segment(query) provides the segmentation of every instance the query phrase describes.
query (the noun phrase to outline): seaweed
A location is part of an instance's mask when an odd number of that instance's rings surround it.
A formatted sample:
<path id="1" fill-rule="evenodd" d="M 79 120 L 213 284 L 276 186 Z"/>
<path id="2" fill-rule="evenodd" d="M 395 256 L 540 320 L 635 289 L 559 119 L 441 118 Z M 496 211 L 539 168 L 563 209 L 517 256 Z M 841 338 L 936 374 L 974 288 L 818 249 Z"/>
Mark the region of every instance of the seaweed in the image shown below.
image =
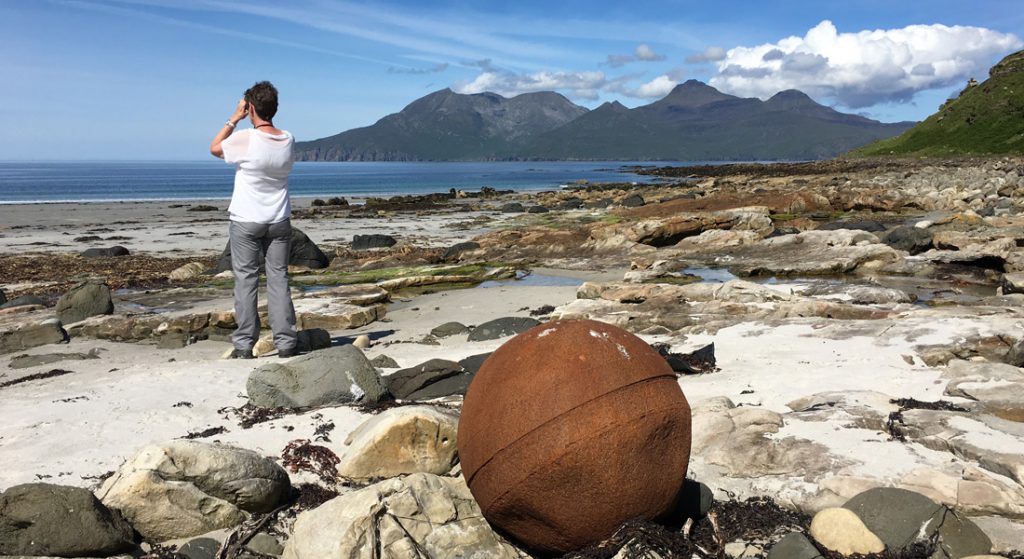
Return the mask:
<path id="1" fill-rule="evenodd" d="M 337 481 L 337 472 L 336 468 L 340 460 L 336 454 L 326 447 L 312 444 L 309 439 L 296 439 L 288 443 L 282 453 L 282 462 L 293 474 L 302 471 L 309 472 L 317 476 L 326 483 L 333 483 Z"/>
<path id="2" fill-rule="evenodd" d="M 73 371 L 60 369 L 53 369 L 46 372 L 33 374 L 23 377 L 2 383 L 0 383 L 0 389 L 30 381 L 48 379 L 73 373 Z"/>

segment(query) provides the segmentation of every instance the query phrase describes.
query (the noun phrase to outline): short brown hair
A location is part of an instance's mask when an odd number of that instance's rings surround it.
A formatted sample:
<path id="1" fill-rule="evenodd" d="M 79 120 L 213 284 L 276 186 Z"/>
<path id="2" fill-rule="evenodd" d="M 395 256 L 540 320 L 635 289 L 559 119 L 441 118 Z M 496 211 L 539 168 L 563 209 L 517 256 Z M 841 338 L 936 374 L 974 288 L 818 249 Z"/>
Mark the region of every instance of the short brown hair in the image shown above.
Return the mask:
<path id="1" fill-rule="evenodd" d="M 270 120 L 275 116 L 278 108 L 278 93 L 275 87 L 268 81 L 262 81 L 255 84 L 245 92 L 244 99 L 254 108 L 256 113 L 261 119 Z"/>

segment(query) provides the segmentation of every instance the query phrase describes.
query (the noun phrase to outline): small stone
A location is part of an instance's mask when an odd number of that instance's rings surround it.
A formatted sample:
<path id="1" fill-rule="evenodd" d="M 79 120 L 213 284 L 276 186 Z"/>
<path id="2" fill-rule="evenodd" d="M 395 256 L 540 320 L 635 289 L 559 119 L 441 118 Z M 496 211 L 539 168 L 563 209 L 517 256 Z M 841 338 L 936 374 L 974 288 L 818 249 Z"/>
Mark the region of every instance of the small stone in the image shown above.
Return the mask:
<path id="1" fill-rule="evenodd" d="M 129 250 L 122 246 L 115 246 L 110 248 L 91 248 L 86 250 L 81 253 L 82 256 L 87 258 L 106 257 L 114 257 L 129 256 Z"/>
<path id="2" fill-rule="evenodd" d="M 272 338 L 268 336 L 260 339 L 255 343 L 252 349 L 252 352 L 255 357 L 261 357 L 269 354 L 277 350 Z"/>
<path id="3" fill-rule="evenodd" d="M 455 259 L 463 252 L 480 249 L 482 247 L 479 243 L 471 241 L 463 242 L 453 245 L 446 250 L 442 258 L 445 262 Z"/>
<path id="4" fill-rule="evenodd" d="M 389 248 L 397 244 L 397 240 L 389 235 L 375 234 L 367 235 L 355 235 L 352 244 L 352 250 L 361 251 L 380 248 Z"/>
<path id="5" fill-rule="evenodd" d="M 448 322 L 433 328 L 430 332 L 430 334 L 438 338 L 443 338 L 456 335 L 468 333 L 469 331 L 468 327 L 461 323 L 457 322 Z"/>
<path id="6" fill-rule="evenodd" d="M 840 508 L 827 508 L 817 513 L 813 518 L 810 529 L 811 535 L 821 544 L 828 549 L 845 555 L 879 553 L 884 552 L 885 546 L 879 538 L 867 528 L 858 516 L 848 509 Z"/>
<path id="7" fill-rule="evenodd" d="M 767 559 L 822 559 L 822 556 L 816 547 L 801 533 L 795 532 L 787 535 L 780 540 L 772 547 L 767 556 Z"/>
<path id="8" fill-rule="evenodd" d="M 371 345 L 370 337 L 364 334 L 359 336 L 353 341 L 352 345 L 358 348 L 363 349 L 368 349 Z"/>
<path id="9" fill-rule="evenodd" d="M 230 347 L 224 351 L 221 355 L 221 359 L 230 359 L 234 352 L 234 347 Z"/>
<path id="10" fill-rule="evenodd" d="M 202 276 L 205 270 L 204 266 L 200 263 L 196 262 L 191 262 L 173 270 L 168 276 L 170 281 L 185 281 Z"/>
<path id="11" fill-rule="evenodd" d="M 374 367 L 387 369 L 394 368 L 399 368 L 400 366 L 394 359 L 386 355 L 379 355 L 370 360 L 371 363 Z"/>
<path id="12" fill-rule="evenodd" d="M 221 542 L 215 539 L 207 537 L 199 537 L 190 540 L 177 549 L 177 553 L 191 559 L 214 559 L 221 547 Z"/>
<path id="13" fill-rule="evenodd" d="M 468 341 L 481 341 L 492 340 L 521 333 L 540 324 L 538 320 L 526 317 L 504 317 L 489 321 L 475 328 L 468 336 Z"/>
<path id="14" fill-rule="evenodd" d="M 284 548 L 277 539 L 270 535 L 263 533 L 259 533 L 252 537 L 246 546 L 249 550 L 266 555 L 279 556 L 283 553 Z"/>

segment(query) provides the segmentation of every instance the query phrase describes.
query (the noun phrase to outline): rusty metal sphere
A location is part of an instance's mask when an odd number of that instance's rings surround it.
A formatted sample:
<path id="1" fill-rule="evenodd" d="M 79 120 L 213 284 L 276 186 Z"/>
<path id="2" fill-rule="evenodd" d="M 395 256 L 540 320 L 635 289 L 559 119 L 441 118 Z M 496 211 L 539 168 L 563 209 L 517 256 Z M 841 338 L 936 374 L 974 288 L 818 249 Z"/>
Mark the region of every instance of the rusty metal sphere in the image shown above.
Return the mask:
<path id="1" fill-rule="evenodd" d="M 672 510 L 686 475 L 691 443 L 691 419 L 689 406 L 673 372 L 664 359 L 644 341 L 620 328 L 590 320 L 553 321 L 530 329 L 505 343 L 482 365 L 465 395 L 458 433 L 458 448 L 465 478 L 486 519 L 497 528 L 537 552 L 562 553 L 593 544 L 611 535 L 623 522 L 636 518 L 657 519 Z"/>

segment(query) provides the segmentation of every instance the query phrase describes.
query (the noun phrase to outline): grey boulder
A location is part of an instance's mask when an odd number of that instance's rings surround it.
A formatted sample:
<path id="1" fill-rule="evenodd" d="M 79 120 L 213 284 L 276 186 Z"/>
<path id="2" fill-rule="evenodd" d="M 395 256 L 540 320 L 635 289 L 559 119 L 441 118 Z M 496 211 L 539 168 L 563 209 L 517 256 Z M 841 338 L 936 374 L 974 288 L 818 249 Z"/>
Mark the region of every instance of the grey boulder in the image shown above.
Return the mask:
<path id="1" fill-rule="evenodd" d="M 46 301 L 39 297 L 34 295 L 24 295 L 5 302 L 0 302 L 0 309 L 9 308 L 20 306 L 31 305 L 46 306 Z"/>
<path id="2" fill-rule="evenodd" d="M 254 370 L 249 376 L 246 387 L 250 402 L 258 407 L 271 408 L 277 407 L 298 408 L 356 402 L 375 403 L 386 395 L 387 391 L 378 372 L 359 349 L 351 345 L 343 345 L 304 355 L 284 363 L 275 363 L 264 365 Z"/>
<path id="3" fill-rule="evenodd" d="M 91 282 L 83 282 L 74 286 L 58 300 L 55 310 L 60 321 L 64 324 L 69 324 L 78 322 L 92 316 L 113 314 L 114 306 L 112 301 L 110 288 L 106 284 Z"/>
<path id="4" fill-rule="evenodd" d="M 442 338 L 467 333 L 469 332 L 468 327 L 461 323 L 457 322 L 448 322 L 431 329 L 430 334 L 436 337 Z"/>
<path id="5" fill-rule="evenodd" d="M 41 483 L 33 483 L 14 486 L 0 494 L 0 555 L 55 556 L 65 557 L 88 556 L 107 556 L 127 551 L 134 547 L 134 534 L 131 526 L 117 513 L 109 509 L 87 489 Z"/>
<path id="6" fill-rule="evenodd" d="M 329 259 L 316 244 L 304 232 L 293 226 L 290 239 L 289 265 L 298 266 L 313 269 L 319 269 L 326 268 L 329 264 Z M 232 270 L 232 264 L 230 246 L 229 242 L 219 257 L 215 272 L 216 273 Z M 260 268 L 264 267 L 264 254 L 258 253 L 258 260 Z"/>
<path id="7" fill-rule="evenodd" d="M 116 257 L 127 256 L 130 254 L 127 248 L 118 245 L 108 248 L 91 248 L 86 250 L 81 253 L 81 256 L 88 258 L 105 257 Z"/>
<path id="8" fill-rule="evenodd" d="M 36 323 L 19 324 L 9 329 L 0 329 L 0 354 L 26 350 L 38 346 L 66 341 L 68 337 L 59 320 L 51 319 Z"/>
<path id="9" fill-rule="evenodd" d="M 926 229 L 915 227 L 901 226 L 892 230 L 882 237 L 881 241 L 885 244 L 895 249 L 905 251 L 912 255 L 920 254 L 932 248 L 933 244 L 933 236 L 931 232 Z"/>
<path id="10" fill-rule="evenodd" d="M 354 235 L 351 249 L 359 251 L 381 248 L 389 248 L 397 244 L 397 240 L 392 236 L 380 234 L 369 234 L 365 235 Z"/>
<path id="11" fill-rule="evenodd" d="M 468 341 L 483 341 L 496 339 L 521 333 L 540 324 L 538 320 L 526 317 L 504 317 L 489 321 L 476 327 L 468 336 Z"/>
<path id="12" fill-rule="evenodd" d="M 415 393 L 427 387 L 450 377 L 464 374 L 464 369 L 458 363 L 442 359 L 432 359 L 416 366 L 400 370 L 386 377 L 387 390 L 397 399 L 408 399 Z"/>
<path id="13" fill-rule="evenodd" d="M 442 258 L 446 262 L 456 258 L 463 252 L 480 249 L 482 247 L 479 243 L 471 241 L 457 243 L 448 248 L 443 255 Z"/>

